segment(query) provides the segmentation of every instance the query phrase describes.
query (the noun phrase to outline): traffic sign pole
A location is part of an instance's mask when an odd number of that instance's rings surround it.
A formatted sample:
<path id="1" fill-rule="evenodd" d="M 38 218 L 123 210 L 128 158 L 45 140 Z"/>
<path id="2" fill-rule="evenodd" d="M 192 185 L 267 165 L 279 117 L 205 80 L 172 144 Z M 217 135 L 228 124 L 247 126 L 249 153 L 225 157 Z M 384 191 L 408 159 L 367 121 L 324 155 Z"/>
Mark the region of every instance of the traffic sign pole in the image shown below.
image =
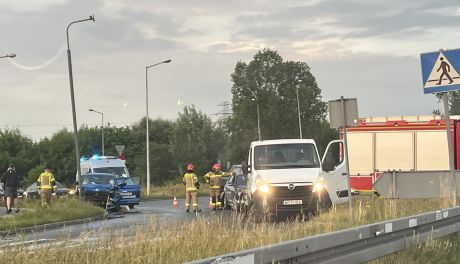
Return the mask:
<path id="1" fill-rule="evenodd" d="M 444 106 L 445 118 L 446 130 L 448 147 L 449 157 L 450 176 L 449 179 L 449 186 L 452 206 L 456 206 L 456 181 L 455 172 L 454 157 L 452 143 L 452 135 L 450 123 L 450 114 L 448 102 L 448 93 L 444 91 L 443 96 Z M 447 186 L 443 186 L 444 189 Z"/>

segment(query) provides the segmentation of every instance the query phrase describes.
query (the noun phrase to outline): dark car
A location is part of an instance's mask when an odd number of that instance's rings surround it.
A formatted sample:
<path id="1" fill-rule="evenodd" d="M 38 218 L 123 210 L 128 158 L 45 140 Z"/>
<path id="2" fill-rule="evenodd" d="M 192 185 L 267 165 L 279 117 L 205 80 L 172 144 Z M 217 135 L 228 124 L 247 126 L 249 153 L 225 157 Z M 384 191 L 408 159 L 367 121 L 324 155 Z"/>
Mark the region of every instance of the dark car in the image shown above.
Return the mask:
<path id="1" fill-rule="evenodd" d="M 233 165 L 228 172 L 224 173 L 224 175 L 221 179 L 220 184 L 220 195 L 221 201 L 225 201 L 225 194 L 224 190 L 225 186 L 230 178 L 235 175 L 242 174 L 242 166 L 240 165 Z"/>
<path id="2" fill-rule="evenodd" d="M 117 183 L 117 179 L 114 175 L 106 173 L 90 173 L 88 174 L 82 175 L 82 179 L 81 196 L 86 200 L 105 207 L 109 210 L 119 211 L 121 195 L 119 189 L 123 187 L 127 184 L 125 182 Z"/>
<path id="3" fill-rule="evenodd" d="M 238 175 L 234 175 L 230 177 L 226 184 L 224 188 L 224 208 L 229 209 L 231 208 L 237 211 L 240 211 L 241 207 L 242 198 L 246 192 L 247 186 L 247 175 L 239 174 Z"/>
<path id="4" fill-rule="evenodd" d="M 37 187 L 37 182 L 34 182 L 28 187 L 26 189 L 23 193 L 23 196 L 27 198 L 39 198 L 40 196 L 39 191 Z M 69 191 L 69 189 L 67 188 L 61 183 L 55 180 L 56 186 L 55 190 L 53 194 L 54 195 L 59 197 L 68 195 Z"/>

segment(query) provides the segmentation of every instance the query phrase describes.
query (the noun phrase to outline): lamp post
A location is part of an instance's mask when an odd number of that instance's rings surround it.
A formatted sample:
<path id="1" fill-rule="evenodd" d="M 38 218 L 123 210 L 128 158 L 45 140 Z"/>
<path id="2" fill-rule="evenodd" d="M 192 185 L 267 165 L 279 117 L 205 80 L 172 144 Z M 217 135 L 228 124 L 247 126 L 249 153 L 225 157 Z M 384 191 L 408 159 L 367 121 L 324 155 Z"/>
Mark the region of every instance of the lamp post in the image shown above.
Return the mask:
<path id="1" fill-rule="evenodd" d="M 299 86 L 301 83 L 301 81 L 299 80 L 297 85 L 296 86 L 297 103 L 298 116 L 299 130 L 300 139 L 302 139 L 302 132 L 301 119 L 300 110 L 299 93 Z"/>
<path id="2" fill-rule="evenodd" d="M 66 30 L 67 44 L 67 53 L 68 63 L 69 77 L 70 89 L 72 109 L 73 121 L 74 138 L 75 144 L 75 157 L 77 168 L 77 176 L 78 186 L 81 187 L 82 182 L 81 178 L 80 157 L 78 135 L 76 115 L 75 106 L 74 93 L 73 80 L 72 67 L 71 58 L 71 54 L 69 42 L 69 29 L 72 24 L 88 21 L 92 21 L 95 22 L 94 16 L 89 16 L 89 18 L 80 20 L 73 21 L 68 25 Z M 80 197 L 82 192 L 79 192 Z"/>
<path id="3" fill-rule="evenodd" d="M 91 112 L 94 112 L 100 114 L 101 114 L 102 120 L 101 124 L 102 140 L 102 156 L 105 156 L 104 138 L 104 113 L 93 109 L 87 109 Z"/>
<path id="4" fill-rule="evenodd" d="M 12 58 L 16 57 L 16 54 L 12 53 L 8 54 L 7 54 L 3 56 L 0 56 L 0 58 Z"/>
<path id="5" fill-rule="evenodd" d="M 251 100 L 256 102 L 257 112 L 257 121 L 258 135 L 258 139 L 260 142 L 261 138 L 260 123 L 260 119 L 259 108 L 258 100 L 257 100 L 255 98 L 251 99 Z"/>
<path id="6" fill-rule="evenodd" d="M 149 124 L 148 103 L 148 97 L 149 99 L 148 92 L 148 69 L 158 65 L 166 63 L 170 63 L 172 61 L 169 59 L 164 61 L 151 65 L 145 67 L 145 75 L 146 95 L 146 160 L 147 188 L 147 196 L 151 195 L 150 194 L 150 169 L 149 144 Z"/>

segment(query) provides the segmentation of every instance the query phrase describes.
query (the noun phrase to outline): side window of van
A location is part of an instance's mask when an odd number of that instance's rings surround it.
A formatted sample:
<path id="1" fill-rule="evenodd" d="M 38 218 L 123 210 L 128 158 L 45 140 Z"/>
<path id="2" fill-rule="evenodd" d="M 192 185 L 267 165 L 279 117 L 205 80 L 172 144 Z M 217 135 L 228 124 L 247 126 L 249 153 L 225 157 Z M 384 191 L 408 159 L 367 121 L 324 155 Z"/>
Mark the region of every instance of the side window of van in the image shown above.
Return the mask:
<path id="1" fill-rule="evenodd" d="M 341 142 L 335 142 L 330 145 L 328 149 L 322 164 L 323 168 L 323 170 L 327 172 L 332 171 L 339 165 L 343 162 L 343 143 Z"/>

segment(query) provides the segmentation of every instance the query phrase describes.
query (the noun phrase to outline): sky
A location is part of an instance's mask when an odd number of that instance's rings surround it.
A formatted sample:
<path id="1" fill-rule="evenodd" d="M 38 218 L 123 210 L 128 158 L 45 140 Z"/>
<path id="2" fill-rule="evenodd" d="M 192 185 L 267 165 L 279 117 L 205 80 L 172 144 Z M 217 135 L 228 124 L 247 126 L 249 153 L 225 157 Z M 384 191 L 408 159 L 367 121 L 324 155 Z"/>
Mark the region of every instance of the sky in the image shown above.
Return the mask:
<path id="1" fill-rule="evenodd" d="M 151 118 L 175 119 L 185 105 L 192 105 L 215 119 L 222 110 L 222 102 L 231 100 L 231 74 L 238 61 L 250 62 L 257 51 L 264 48 L 275 49 L 286 60 L 306 62 L 315 76 L 324 101 L 347 97 L 357 97 L 360 117 L 381 116 L 430 115 L 434 109 L 444 108 L 434 95 L 423 93 L 420 59 L 420 53 L 460 47 L 456 42 L 460 37 L 460 6 L 456 0 L 439 1 L 423 0 L 404 1 L 396 0 L 232 0 L 182 0 L 24 0 L 18 1 L 0 0 L 0 56 L 14 52 L 18 57 L 0 59 L 0 128 L 16 128 L 35 141 L 44 138 L 65 127 L 72 131 L 72 117 L 66 48 L 66 27 L 70 22 L 94 15 L 96 22 L 84 22 L 72 25 L 69 34 L 73 71 L 77 120 L 78 125 L 96 126 L 101 124 L 101 115 L 87 110 L 91 108 L 104 113 L 104 125 L 125 126 L 139 121 L 146 113 L 145 67 L 169 59 L 171 63 L 158 65 L 148 70 L 149 114 Z"/>

